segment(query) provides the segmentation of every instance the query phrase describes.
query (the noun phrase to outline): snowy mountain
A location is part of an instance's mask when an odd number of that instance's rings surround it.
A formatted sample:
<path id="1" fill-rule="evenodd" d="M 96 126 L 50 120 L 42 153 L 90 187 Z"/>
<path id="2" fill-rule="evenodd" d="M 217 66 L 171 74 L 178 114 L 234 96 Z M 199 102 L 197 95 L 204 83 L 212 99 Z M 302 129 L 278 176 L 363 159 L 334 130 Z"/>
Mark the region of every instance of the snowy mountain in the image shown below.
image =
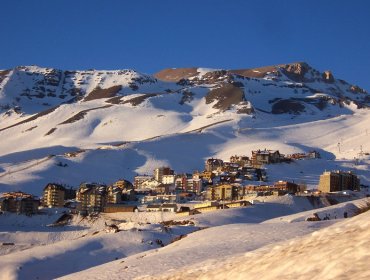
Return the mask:
<path id="1" fill-rule="evenodd" d="M 334 77 L 330 71 L 320 72 L 305 63 L 294 63 L 253 69 L 230 70 L 198 68 L 166 69 L 152 76 L 141 74 L 132 70 L 101 71 L 97 70 L 77 71 L 68 71 L 30 66 L 0 71 L 0 186 L 2 191 L 21 189 L 38 195 L 47 182 L 54 181 L 76 186 L 83 181 L 95 181 L 109 183 L 123 177 L 131 180 L 136 173 L 151 173 L 154 168 L 163 165 L 169 165 L 179 172 L 202 170 L 205 158 L 213 156 L 225 159 L 234 154 L 250 154 L 252 149 L 266 148 L 279 149 L 282 153 L 303 152 L 317 148 L 324 158 L 314 163 L 303 162 L 292 165 L 271 166 L 270 180 L 289 178 L 308 181 L 309 186 L 317 184 L 319 174 L 326 169 L 340 168 L 347 169 L 356 168 L 365 183 L 370 181 L 368 170 L 368 158 L 363 156 L 359 166 L 353 167 L 353 157 L 370 150 L 368 130 L 370 96 L 365 90 Z"/>

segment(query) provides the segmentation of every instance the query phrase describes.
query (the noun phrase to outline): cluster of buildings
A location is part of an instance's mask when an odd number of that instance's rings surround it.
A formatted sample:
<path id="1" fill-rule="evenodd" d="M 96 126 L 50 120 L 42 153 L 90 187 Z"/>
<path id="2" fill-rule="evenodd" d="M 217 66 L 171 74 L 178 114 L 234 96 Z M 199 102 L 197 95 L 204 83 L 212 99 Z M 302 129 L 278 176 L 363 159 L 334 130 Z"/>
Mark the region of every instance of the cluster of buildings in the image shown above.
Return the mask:
<path id="1" fill-rule="evenodd" d="M 0 198 L 0 211 L 6 211 L 30 215 L 37 213 L 39 206 L 52 208 L 57 207 L 70 207 L 72 212 L 84 215 L 99 212 L 111 213 L 116 212 L 137 212 L 139 204 L 146 205 L 146 211 L 151 212 L 161 211 L 166 212 L 189 213 L 195 210 L 199 212 L 217 209 L 221 207 L 227 208 L 245 205 L 247 200 L 251 197 L 273 195 L 295 194 L 304 192 L 306 187 L 293 182 L 279 181 L 269 185 L 265 183 L 267 176 L 264 165 L 291 161 L 299 159 L 316 158 L 321 156 L 316 152 L 303 153 L 284 156 L 277 150 L 254 150 L 251 157 L 234 155 L 230 157 L 229 161 L 213 158 L 206 159 L 203 172 L 196 171 L 191 174 L 177 174 L 169 167 L 160 167 L 155 169 L 152 175 L 135 175 L 133 184 L 126 180 L 120 180 L 111 185 L 92 183 L 83 183 L 75 190 L 56 183 L 48 183 L 43 190 L 43 196 L 39 199 L 32 195 L 21 192 L 11 192 L 2 194 Z M 324 193 L 360 189 L 360 182 L 357 176 L 351 172 L 335 171 L 325 172 L 320 177 L 319 191 Z M 184 207 L 178 207 L 178 203 L 184 203 L 195 200 L 203 202 L 191 209 L 184 209 Z M 259 181 L 258 185 L 253 184 L 249 181 Z"/>

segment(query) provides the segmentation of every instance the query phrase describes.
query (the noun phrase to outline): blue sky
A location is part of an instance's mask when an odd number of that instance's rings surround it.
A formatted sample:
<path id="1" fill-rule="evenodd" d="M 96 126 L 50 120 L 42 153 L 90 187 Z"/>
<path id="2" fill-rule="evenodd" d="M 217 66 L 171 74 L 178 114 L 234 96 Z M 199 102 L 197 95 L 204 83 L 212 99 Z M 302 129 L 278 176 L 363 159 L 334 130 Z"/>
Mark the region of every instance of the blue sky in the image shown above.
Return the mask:
<path id="1" fill-rule="evenodd" d="M 66 69 L 120 69 L 129 68 L 146 73 L 153 73 L 164 68 L 197 66 L 229 69 L 254 67 L 298 61 L 305 61 L 319 70 L 332 70 L 335 76 L 359 85 L 370 91 L 370 1 L 365 0 L 337 1 L 313 0 L 307 1 L 293 0 L 289 1 L 208 0 L 190 0 L 186 1 L 174 0 L 134 0 L 130 1 L 96 0 L 1 0 L 0 11 L 1 40 L 0 49 L 0 69 L 5 69 L 20 65 L 36 65 Z"/>

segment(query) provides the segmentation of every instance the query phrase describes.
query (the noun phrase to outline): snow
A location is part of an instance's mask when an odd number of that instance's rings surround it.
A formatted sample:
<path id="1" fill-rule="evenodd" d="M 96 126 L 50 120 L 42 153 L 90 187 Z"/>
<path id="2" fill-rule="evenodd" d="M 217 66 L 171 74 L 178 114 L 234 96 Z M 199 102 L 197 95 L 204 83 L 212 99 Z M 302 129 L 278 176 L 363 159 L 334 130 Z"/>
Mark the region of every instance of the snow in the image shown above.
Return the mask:
<path id="1" fill-rule="evenodd" d="M 360 215 L 306 235 L 289 240 L 270 244 L 253 251 L 220 260 L 213 259 L 202 262 L 194 266 L 187 266 L 180 270 L 173 270 L 160 277 L 145 277 L 144 279 L 247 279 L 255 279 L 259 278 L 268 279 L 368 279 L 370 275 L 368 267 L 370 256 L 368 249 L 370 232 L 370 211 Z"/>
<path id="2" fill-rule="evenodd" d="M 64 71 L 34 66 L 16 68 L 7 73 L 0 86 L 0 192 L 20 190 L 40 196 L 46 183 L 55 182 L 77 187 L 81 182 L 92 181 L 110 184 L 121 178 L 132 180 L 136 174 L 151 174 L 156 167 L 167 165 L 179 173 L 203 170 L 205 158 L 213 157 L 228 160 L 231 155 L 251 155 L 252 150 L 268 148 L 287 154 L 315 150 L 321 153 L 321 159 L 299 160 L 294 162 L 266 166 L 269 184 L 282 179 L 306 184 L 310 188 L 316 188 L 321 174 L 326 170 L 350 170 L 359 175 L 362 184 L 370 185 L 370 110 L 358 109 L 353 100 L 365 102 L 368 94 L 356 94 L 349 91 L 350 85 L 336 80 L 331 84 L 318 80 L 319 75 L 307 73 L 308 82 L 297 83 L 284 76 L 279 78 L 272 73 L 261 79 L 234 79 L 242 84 L 248 105 L 256 111 L 253 115 L 237 114 L 238 105 L 223 112 L 204 102 L 208 91 L 219 83 L 182 85 L 159 81 L 151 76 L 128 70 L 112 70 Z M 73 218 L 71 224 L 63 227 L 49 227 L 65 210 L 29 217 L 5 213 L 0 216 L 0 242 L 15 244 L 0 246 L 0 279 L 49 279 L 63 276 L 67 279 L 131 279 L 135 277 L 155 277 L 169 269 L 171 274 L 163 277 L 186 278 L 191 277 L 245 279 L 246 277 L 280 279 L 298 278 L 325 279 L 329 274 L 344 278 L 366 278 L 369 274 L 364 265 L 369 262 L 368 247 L 368 213 L 354 217 L 358 208 L 366 204 L 365 200 L 348 202 L 316 210 L 307 197 L 259 197 L 260 202 L 248 207 L 222 210 L 186 217 L 179 217 L 171 213 L 116 213 L 89 219 Z M 66 102 L 74 97 L 72 89 L 79 89 L 82 98 L 98 87 L 105 89 L 117 85 L 123 86 L 117 95 L 123 101 L 138 97 L 149 97 L 135 106 L 129 103 L 110 104 L 107 98 Z M 305 112 L 298 114 L 270 114 L 272 107 L 277 98 L 311 101 L 305 103 Z M 172 219 L 180 221 L 191 220 L 195 226 L 179 226 L 163 227 L 159 222 Z M 328 98 L 331 102 L 322 110 L 311 103 L 319 98 Z M 40 112 L 53 107 L 57 109 L 33 120 L 17 124 Z M 121 230 L 117 233 L 106 233 L 105 223 L 117 225 Z M 80 112 L 86 112 L 83 118 L 70 123 L 61 124 Z M 330 217 L 331 221 L 305 222 L 315 214 L 321 218 Z M 215 69 L 198 68 L 198 78 Z M 192 93 L 188 101 L 182 102 L 184 92 Z M 349 197 L 343 197 L 343 201 L 357 197 L 359 193 L 351 193 Z M 340 98 L 351 98 L 346 104 L 338 104 Z M 163 248 L 155 242 L 158 238 L 167 246 Z M 43 92 L 40 86 L 45 88 L 45 96 L 33 96 Z M 74 158 L 68 154 L 80 150 Z M 323 198 L 320 207 L 328 203 Z M 224 275 L 226 265 L 230 274 Z M 346 214 L 350 219 L 341 222 Z M 16 113 L 16 106 L 20 107 L 20 114 Z M 267 276 L 262 270 L 272 271 Z M 311 261 L 316 266 L 307 266 Z"/>
<path id="3" fill-rule="evenodd" d="M 268 208 L 267 203 L 256 205 L 264 211 L 244 213 L 238 217 L 238 209 L 221 210 L 213 215 L 211 220 L 208 214 L 195 215 L 205 217 L 209 221 L 213 220 L 212 224 L 208 223 L 205 229 L 192 233 L 178 241 L 162 248 L 131 256 L 63 277 L 60 279 L 79 279 L 83 278 L 94 279 L 129 279 L 156 278 L 165 272 L 165 279 L 183 279 L 182 275 L 195 278 L 203 274 L 205 279 L 215 279 L 212 271 L 220 265 L 234 263 L 230 259 L 235 259 L 239 261 L 238 257 L 253 255 L 247 260 L 254 261 L 253 254 L 257 254 L 261 250 L 268 252 L 266 248 L 281 248 L 283 244 L 293 244 L 306 237 L 320 235 L 322 229 L 329 228 L 337 223 L 341 224 L 342 219 L 331 220 L 316 222 L 307 222 L 303 220 L 292 220 L 288 216 L 266 221 L 260 224 L 260 221 L 270 216 L 281 214 L 280 209 L 294 201 L 288 198 L 275 201 L 274 208 Z M 230 277 L 225 271 L 217 270 L 221 275 L 219 279 L 245 279 L 247 275 Z M 331 212 L 335 208 L 349 208 L 345 203 L 318 210 Z M 281 260 L 288 263 L 285 256 L 280 256 L 280 261 L 275 261 L 281 264 Z M 361 200 L 353 203 L 361 204 L 365 202 Z M 304 263 L 296 270 L 305 268 Z M 293 203 L 298 208 L 300 203 Z M 196 217 L 195 221 L 204 220 Z M 253 222 L 251 216 L 257 217 Z M 293 215 L 300 216 L 299 212 Z M 229 216 L 229 220 L 224 219 Z"/>

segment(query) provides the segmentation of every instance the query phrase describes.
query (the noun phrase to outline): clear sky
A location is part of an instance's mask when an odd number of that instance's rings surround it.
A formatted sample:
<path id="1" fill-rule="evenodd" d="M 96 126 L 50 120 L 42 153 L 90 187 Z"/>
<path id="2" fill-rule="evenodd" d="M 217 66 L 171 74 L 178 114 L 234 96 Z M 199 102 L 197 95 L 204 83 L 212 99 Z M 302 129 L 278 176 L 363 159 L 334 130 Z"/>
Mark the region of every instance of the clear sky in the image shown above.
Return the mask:
<path id="1" fill-rule="evenodd" d="M 5 69 L 20 65 L 35 65 L 67 69 L 131 69 L 150 74 L 165 68 L 173 68 L 195 66 L 232 69 L 239 68 L 247 68 L 298 61 L 305 61 L 319 70 L 332 70 L 335 76 L 359 85 L 370 91 L 370 1 L 366 0 L 285 0 L 262 0 L 258 1 L 238 0 L 129 0 L 0 0 L 0 69 Z"/>

